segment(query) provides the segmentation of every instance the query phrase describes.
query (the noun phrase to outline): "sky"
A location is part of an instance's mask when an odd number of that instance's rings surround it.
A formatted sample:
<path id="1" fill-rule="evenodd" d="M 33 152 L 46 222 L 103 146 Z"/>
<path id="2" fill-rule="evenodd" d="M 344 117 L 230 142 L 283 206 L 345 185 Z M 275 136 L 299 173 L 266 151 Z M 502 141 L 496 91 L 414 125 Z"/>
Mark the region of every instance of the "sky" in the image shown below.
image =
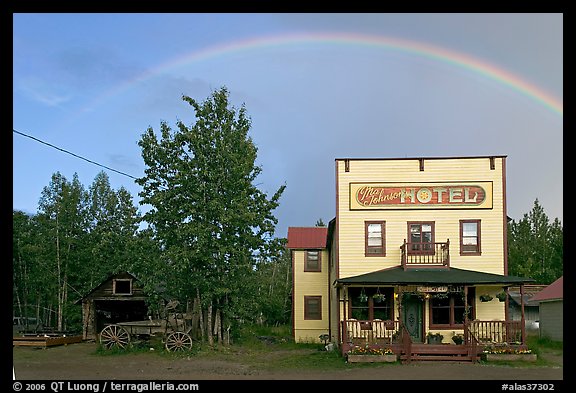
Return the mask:
<path id="1" fill-rule="evenodd" d="M 274 214 L 278 219 L 275 236 L 286 237 L 289 226 L 314 226 L 319 219 L 327 223 L 335 216 L 335 158 L 387 158 L 507 155 L 507 216 L 520 221 L 537 199 L 551 221 L 563 218 L 563 13 L 552 13 L 214 13 L 14 13 L 13 22 L 13 209 L 36 214 L 41 193 L 57 171 L 71 181 L 75 173 L 87 190 L 99 172 L 106 171 L 113 189 L 127 188 L 142 213 L 148 208 L 140 205 L 139 188 L 133 179 L 143 176 L 145 167 L 137 141 L 149 127 L 159 131 L 162 120 L 175 127 L 178 119 L 191 126 L 194 118 L 193 109 L 181 99 L 184 94 L 202 102 L 223 85 L 230 91 L 230 103 L 237 109 L 244 105 L 252 123 L 249 134 L 258 148 L 257 164 L 262 168 L 257 187 L 271 196 L 283 183 L 287 187 Z"/>

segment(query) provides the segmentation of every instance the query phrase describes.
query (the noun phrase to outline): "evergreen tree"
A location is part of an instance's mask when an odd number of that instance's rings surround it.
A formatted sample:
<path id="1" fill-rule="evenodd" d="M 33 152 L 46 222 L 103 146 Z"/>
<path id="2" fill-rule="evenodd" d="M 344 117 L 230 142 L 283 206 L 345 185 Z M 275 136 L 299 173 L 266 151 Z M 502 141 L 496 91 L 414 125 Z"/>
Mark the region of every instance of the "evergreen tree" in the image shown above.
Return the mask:
<path id="1" fill-rule="evenodd" d="M 563 275 L 563 231 L 559 220 L 557 219 L 551 224 L 537 198 L 530 212 L 525 214 L 519 222 L 511 221 L 508 226 L 509 266 L 509 274 L 514 275 L 533 278 L 539 284 L 550 284 L 558 278 Z"/>

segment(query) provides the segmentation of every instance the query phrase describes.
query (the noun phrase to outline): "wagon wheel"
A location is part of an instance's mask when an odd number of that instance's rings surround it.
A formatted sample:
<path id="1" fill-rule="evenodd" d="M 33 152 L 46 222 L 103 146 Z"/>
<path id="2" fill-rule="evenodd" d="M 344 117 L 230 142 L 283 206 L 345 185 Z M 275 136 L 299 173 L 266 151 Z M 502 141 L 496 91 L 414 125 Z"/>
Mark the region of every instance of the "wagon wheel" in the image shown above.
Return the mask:
<path id="1" fill-rule="evenodd" d="M 192 349 L 192 339 L 190 335 L 184 332 L 173 332 L 167 336 L 165 345 L 167 350 L 170 352 L 183 351 L 188 351 Z"/>
<path id="2" fill-rule="evenodd" d="M 100 343 L 107 349 L 119 348 L 124 349 L 130 344 L 130 335 L 127 330 L 122 327 L 118 325 L 109 325 L 102 330 L 100 334 Z"/>

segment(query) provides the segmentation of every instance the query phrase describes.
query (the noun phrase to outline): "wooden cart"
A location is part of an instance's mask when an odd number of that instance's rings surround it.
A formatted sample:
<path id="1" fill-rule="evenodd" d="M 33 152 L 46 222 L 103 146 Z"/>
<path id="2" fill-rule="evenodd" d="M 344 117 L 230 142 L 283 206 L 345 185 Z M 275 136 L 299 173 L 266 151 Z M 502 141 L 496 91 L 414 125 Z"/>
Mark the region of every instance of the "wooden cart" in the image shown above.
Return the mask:
<path id="1" fill-rule="evenodd" d="M 158 334 L 162 335 L 165 348 L 170 352 L 185 351 L 191 351 L 193 342 L 190 332 L 191 327 L 185 314 L 175 311 L 178 305 L 178 301 L 172 301 L 167 304 L 165 311 L 165 317 L 162 319 L 152 319 L 141 321 L 122 322 L 108 325 L 100 332 L 99 339 L 102 346 L 107 349 L 125 349 L 129 347 L 135 339 L 142 340 L 147 340 L 151 337 Z"/>

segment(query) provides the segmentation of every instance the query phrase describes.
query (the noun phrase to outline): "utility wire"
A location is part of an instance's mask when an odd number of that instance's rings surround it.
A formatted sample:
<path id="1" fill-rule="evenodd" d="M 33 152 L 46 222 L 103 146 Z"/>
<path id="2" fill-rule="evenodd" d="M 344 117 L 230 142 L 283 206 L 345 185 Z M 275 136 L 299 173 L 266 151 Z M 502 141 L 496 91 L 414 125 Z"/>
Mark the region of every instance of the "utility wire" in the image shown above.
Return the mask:
<path id="1" fill-rule="evenodd" d="M 123 172 L 114 169 L 98 163 L 89 159 L 83 157 L 63 149 L 41 140 L 37 138 L 26 134 L 13 129 L 14 133 L 24 136 L 46 145 L 83 160 L 106 169 L 112 171 L 130 178 L 136 180 L 137 178 L 133 176 Z"/>

